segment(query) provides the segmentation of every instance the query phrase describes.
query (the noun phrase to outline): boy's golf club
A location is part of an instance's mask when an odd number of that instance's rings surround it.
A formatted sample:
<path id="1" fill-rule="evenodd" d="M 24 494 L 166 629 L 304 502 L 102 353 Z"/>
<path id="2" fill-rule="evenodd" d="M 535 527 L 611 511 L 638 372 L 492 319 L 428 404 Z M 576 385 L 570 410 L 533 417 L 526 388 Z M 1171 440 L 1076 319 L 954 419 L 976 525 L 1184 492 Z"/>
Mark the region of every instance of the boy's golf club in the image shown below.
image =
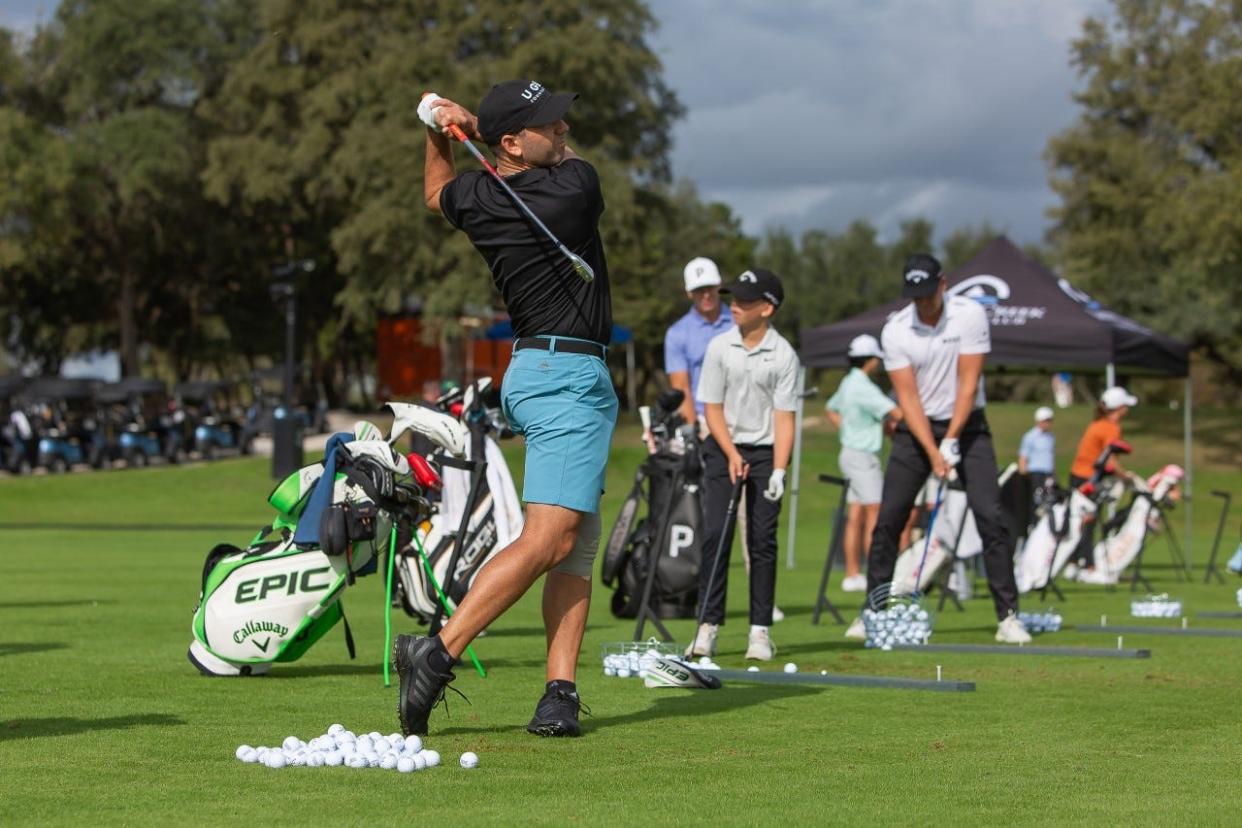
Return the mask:
<path id="1" fill-rule="evenodd" d="M 484 167 L 500 185 L 518 207 L 558 248 L 561 253 L 569 260 L 575 271 L 582 280 L 588 283 L 594 281 L 594 273 L 590 266 L 579 256 L 570 251 L 530 209 L 511 188 L 500 174 L 457 125 L 451 124 L 444 128 L 452 137 L 461 142 Z"/>
<path id="2" fill-rule="evenodd" d="M 731 543 L 737 517 L 737 511 L 742 494 L 745 477 L 739 476 L 734 485 L 725 516 L 722 533 L 719 540 L 705 592 L 700 596 L 700 603 L 695 632 L 696 638 L 698 629 L 704 622 L 708 598 L 712 592 L 722 556 Z"/>

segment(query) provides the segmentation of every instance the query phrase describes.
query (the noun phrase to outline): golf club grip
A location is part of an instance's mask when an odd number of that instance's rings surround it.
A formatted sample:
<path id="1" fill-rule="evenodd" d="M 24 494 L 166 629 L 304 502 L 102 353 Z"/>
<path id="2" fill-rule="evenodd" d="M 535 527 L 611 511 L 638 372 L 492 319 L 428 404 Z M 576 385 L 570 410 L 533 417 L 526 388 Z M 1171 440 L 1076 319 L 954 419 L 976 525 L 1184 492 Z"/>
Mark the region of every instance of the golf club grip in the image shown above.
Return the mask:
<path id="1" fill-rule="evenodd" d="M 819 481 L 821 482 L 843 486 L 849 482 L 844 478 L 826 474 L 820 474 L 818 477 Z"/>

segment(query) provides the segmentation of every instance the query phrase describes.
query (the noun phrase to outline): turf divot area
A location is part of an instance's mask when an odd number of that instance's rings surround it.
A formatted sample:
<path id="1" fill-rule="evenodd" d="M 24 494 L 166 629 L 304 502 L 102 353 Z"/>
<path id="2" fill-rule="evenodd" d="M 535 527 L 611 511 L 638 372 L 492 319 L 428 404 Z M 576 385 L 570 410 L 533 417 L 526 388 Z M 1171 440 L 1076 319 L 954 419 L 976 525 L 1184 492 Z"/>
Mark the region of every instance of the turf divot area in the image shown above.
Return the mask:
<path id="1" fill-rule="evenodd" d="M 803 462 L 796 569 L 777 571 L 777 603 L 788 617 L 771 628 L 779 652 L 762 674 L 786 679 L 780 665 L 791 661 L 812 683 L 755 683 L 750 673 L 717 691 L 646 689 L 641 679 L 603 676 L 601 646 L 630 639 L 635 623 L 610 616 L 608 591 L 596 582 L 577 686 L 590 711 L 580 740 L 541 740 L 524 732 L 544 685 L 545 643 L 538 586 L 474 644 L 489 676 L 459 669 L 448 715 L 436 710 L 425 743 L 443 755 L 443 767 L 413 774 L 343 768 L 266 768 L 234 759 L 237 745 L 279 744 L 289 734 L 308 739 L 335 722 L 386 734 L 397 729 L 395 689 L 383 689 L 380 653 L 384 634 L 382 577 L 363 577 L 343 597 L 359 654 L 350 661 L 340 628 L 332 630 L 297 663 L 276 665 L 264 678 L 205 679 L 185 660 L 204 557 L 216 543 L 244 543 L 268 520 L 269 464 L 258 457 L 179 467 L 0 480 L 0 824 L 236 824 L 240 818 L 275 823 L 373 824 L 377 819 L 476 825 L 757 824 L 924 824 L 932 813 L 965 825 L 1058 824 L 1220 824 L 1236 795 L 1242 720 L 1235 716 L 1242 666 L 1236 639 L 1168 636 L 1125 641 L 1153 647 L 1153 658 L 1005 658 L 984 652 L 876 651 L 843 639 L 844 626 L 811 624 L 835 492 L 808 483 L 816 472 L 836 473 L 837 440 L 810 428 Z M 1041 634 L 1034 645 L 1110 649 L 1116 641 L 1073 631 L 1075 625 L 1128 617 L 1131 594 L 1067 582 L 1063 632 Z M 995 646 L 995 613 L 981 578 L 964 611 L 938 613 L 932 645 Z M 1156 588 L 1182 599 L 1188 613 L 1237 610 L 1237 586 L 1181 583 L 1156 544 L 1143 569 Z M 726 671 L 746 672 L 747 580 L 740 553 L 735 549 L 717 663 Z M 607 532 L 643 453 L 635 424 L 625 423 L 616 438 L 602 511 Z M 940 664 L 945 682 L 973 683 L 975 692 L 875 689 L 870 681 L 934 680 Z M 988 407 L 998 445 L 1016 443 L 1031 414 L 1017 407 L 1007 432 L 1005 406 Z M 1194 561 L 1206 562 L 1217 514 L 1200 509 Z M 838 570 L 827 593 L 850 621 L 861 597 L 841 592 Z M 1235 472 L 1196 471 L 1196 486 L 1229 487 Z M 671 619 L 667 626 L 684 643 L 692 633 L 693 619 Z M 456 763 L 465 750 L 479 754 L 479 768 L 465 772 Z M 523 474 L 517 444 L 506 442 L 516 480 Z M 393 632 L 423 630 L 398 611 Z M 133 531 L 91 531 L 94 524 L 135 526 Z M 819 684 L 821 670 L 844 682 Z"/>

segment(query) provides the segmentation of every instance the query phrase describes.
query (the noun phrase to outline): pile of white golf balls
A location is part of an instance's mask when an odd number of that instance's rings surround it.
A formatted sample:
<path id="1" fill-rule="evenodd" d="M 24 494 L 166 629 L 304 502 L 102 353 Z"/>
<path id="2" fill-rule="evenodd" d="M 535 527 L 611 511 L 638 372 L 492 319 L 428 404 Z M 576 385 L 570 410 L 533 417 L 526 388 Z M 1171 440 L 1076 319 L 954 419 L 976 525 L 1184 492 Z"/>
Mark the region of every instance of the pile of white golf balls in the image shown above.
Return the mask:
<path id="1" fill-rule="evenodd" d="M 1172 599 L 1166 594 L 1150 595 L 1144 600 L 1132 600 L 1131 605 L 1131 616 L 1136 617 L 1175 618 L 1182 616 L 1183 605 L 1180 600 Z"/>
<path id="2" fill-rule="evenodd" d="M 1041 613 L 1027 612 L 1022 612 L 1018 614 L 1019 619 L 1030 633 L 1058 632 L 1062 629 L 1063 618 L 1057 610 L 1050 610 Z"/>
<path id="3" fill-rule="evenodd" d="M 663 652 L 656 648 L 649 646 L 645 650 L 633 649 L 619 653 L 608 653 L 603 656 L 604 676 L 619 678 L 640 677 L 641 672 L 654 666 L 655 662 L 661 659 L 673 659 L 684 661 L 697 669 L 718 670 L 719 666 L 706 656 L 700 658 L 697 663 L 687 661 L 680 656 L 669 652 Z"/>
<path id="4" fill-rule="evenodd" d="M 440 752 L 423 747 L 420 737 L 412 735 L 407 737 L 394 733 L 386 736 L 377 732 L 356 734 L 339 724 L 333 724 L 327 732 L 304 742 L 296 736 L 288 736 L 279 747 L 241 745 L 235 751 L 236 758 L 242 762 L 259 764 L 275 769 L 290 767 L 337 767 L 394 769 L 404 774 L 440 766 Z M 465 769 L 478 766 L 477 754 L 468 752 L 462 755 L 460 762 Z"/>
<path id="5" fill-rule="evenodd" d="M 924 645 L 928 643 L 932 630 L 931 615 L 919 605 L 912 604 L 895 604 L 883 610 L 864 609 L 862 616 L 866 633 L 865 647 L 891 650 L 896 645 Z"/>

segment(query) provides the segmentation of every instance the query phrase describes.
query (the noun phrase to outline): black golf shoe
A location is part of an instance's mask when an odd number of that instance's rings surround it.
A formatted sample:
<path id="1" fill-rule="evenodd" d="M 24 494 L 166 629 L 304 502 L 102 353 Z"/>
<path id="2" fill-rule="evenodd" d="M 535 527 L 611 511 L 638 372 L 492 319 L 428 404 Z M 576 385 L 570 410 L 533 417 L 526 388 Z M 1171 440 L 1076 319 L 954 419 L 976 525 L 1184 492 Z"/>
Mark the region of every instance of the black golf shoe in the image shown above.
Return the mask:
<path id="1" fill-rule="evenodd" d="M 527 728 L 528 732 L 544 737 L 578 737 L 583 734 L 578 720 L 580 711 L 590 716 L 590 710 L 583 705 L 577 693 L 575 683 L 566 681 L 553 681 L 548 683 L 544 694 L 537 704 L 535 714 Z"/>
<path id="2" fill-rule="evenodd" d="M 397 637 L 393 651 L 393 660 L 400 678 L 399 687 L 398 716 L 404 735 L 426 735 L 428 731 L 428 719 L 432 709 L 444 699 L 446 687 L 456 678 L 451 669 L 452 659 L 438 638 L 402 634 Z"/>

